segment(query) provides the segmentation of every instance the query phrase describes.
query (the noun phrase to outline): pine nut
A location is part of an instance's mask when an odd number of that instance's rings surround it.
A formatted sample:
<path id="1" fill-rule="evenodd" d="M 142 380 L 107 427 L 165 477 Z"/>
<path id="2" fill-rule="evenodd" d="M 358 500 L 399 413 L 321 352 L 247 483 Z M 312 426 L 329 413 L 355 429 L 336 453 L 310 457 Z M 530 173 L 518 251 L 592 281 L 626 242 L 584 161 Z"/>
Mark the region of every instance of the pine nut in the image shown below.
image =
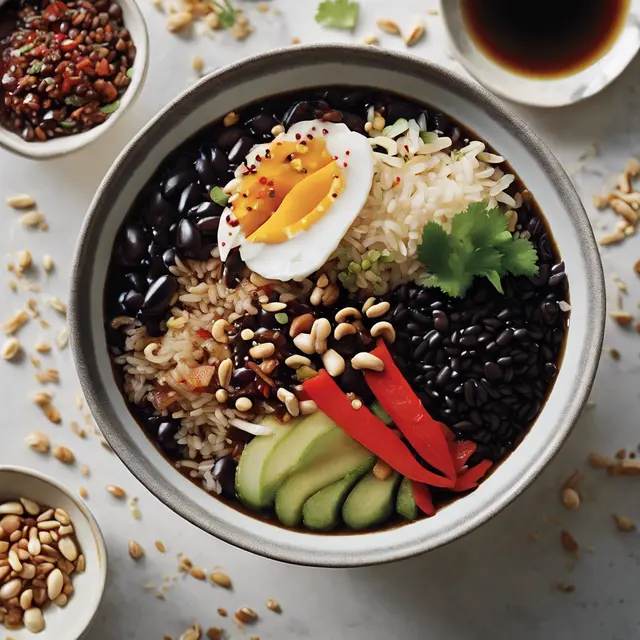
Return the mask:
<path id="1" fill-rule="evenodd" d="M 285 361 L 286 365 L 291 368 L 296 369 L 302 366 L 311 366 L 311 360 L 307 357 L 296 354 L 288 357 Z"/>
<path id="2" fill-rule="evenodd" d="M 0 589 L 0 600 L 9 600 L 15 597 L 19 594 L 21 587 L 22 583 L 19 578 L 15 578 L 5 583 Z"/>
<path id="3" fill-rule="evenodd" d="M 40 513 L 40 507 L 36 502 L 32 500 L 27 498 L 21 497 L 20 501 L 29 515 L 36 516 Z"/>
<path id="4" fill-rule="evenodd" d="M 345 307 L 337 312 L 335 316 L 335 320 L 339 323 L 343 323 L 351 319 L 358 320 L 362 318 L 360 311 L 353 307 Z"/>
<path id="5" fill-rule="evenodd" d="M 25 611 L 30 608 L 33 600 L 33 589 L 25 589 L 20 596 L 20 604 L 21 608 Z"/>
<path id="6" fill-rule="evenodd" d="M 254 336 L 254 332 L 250 329 L 246 328 L 247 329 L 243 329 L 240 335 L 242 340 L 247 341 L 252 340 Z"/>
<path id="7" fill-rule="evenodd" d="M 365 313 L 367 317 L 373 319 L 385 315 L 390 309 L 390 302 L 384 301 L 379 303 L 371 305 L 366 309 Z"/>
<path id="8" fill-rule="evenodd" d="M 382 360 L 373 354 L 365 352 L 362 352 L 355 355 L 351 360 L 352 367 L 357 370 L 364 370 L 362 369 L 377 371 L 384 371 L 384 364 Z"/>
<path id="9" fill-rule="evenodd" d="M 0 553 L 2 553 L 3 554 L 8 552 L 9 546 L 9 542 L 7 541 L 0 541 Z"/>
<path id="10" fill-rule="evenodd" d="M 271 357 L 275 352 L 275 344 L 268 342 L 266 343 L 259 344 L 253 347 L 249 350 L 249 354 L 252 358 L 257 359 L 263 359 Z"/>
<path id="11" fill-rule="evenodd" d="M 17 209 L 21 209 L 30 208 L 36 205 L 36 201 L 32 196 L 24 194 L 20 194 L 7 198 L 6 203 L 8 206 Z"/>
<path id="12" fill-rule="evenodd" d="M 40 453 L 47 453 L 50 449 L 50 442 L 49 437 L 45 434 L 38 431 L 34 431 L 27 435 L 26 443 L 34 450 Z"/>
<path id="13" fill-rule="evenodd" d="M 312 329 L 311 335 L 315 337 L 314 347 L 316 352 L 321 355 L 327 351 L 327 340 L 331 334 L 331 323 L 325 318 L 321 318 L 316 320 Z"/>
<path id="14" fill-rule="evenodd" d="M 28 546 L 28 551 L 31 556 L 38 556 L 41 552 L 41 545 L 40 540 L 36 537 L 29 539 Z"/>
<path id="15" fill-rule="evenodd" d="M 227 402 L 228 398 L 228 392 L 224 389 L 218 389 L 215 394 L 215 397 L 217 401 L 221 404 L 223 404 Z"/>
<path id="16" fill-rule="evenodd" d="M 44 629 L 45 625 L 44 618 L 41 609 L 34 607 L 25 611 L 23 619 L 25 627 L 32 633 L 39 633 Z"/>
<path id="17" fill-rule="evenodd" d="M 64 537 L 59 540 L 58 544 L 58 548 L 60 552 L 69 562 L 73 562 L 77 559 L 78 555 L 78 550 L 74 542 L 70 537 Z"/>
<path id="18" fill-rule="evenodd" d="M 391 476 L 392 472 L 392 468 L 385 462 L 379 459 L 374 466 L 372 472 L 375 477 L 379 480 L 386 480 Z"/>
<path id="19" fill-rule="evenodd" d="M 316 283 L 317 287 L 321 288 L 323 289 L 327 287 L 329 283 L 329 279 L 327 275 L 323 273 L 318 279 Z"/>
<path id="20" fill-rule="evenodd" d="M 3 346 L 0 354 L 4 360 L 10 361 L 14 359 L 18 355 L 21 350 L 21 346 L 19 341 L 16 337 L 12 337 L 7 340 Z"/>
<path id="21" fill-rule="evenodd" d="M 228 589 L 232 589 L 232 582 L 227 574 L 219 571 L 215 571 L 210 576 L 210 580 L 218 586 Z"/>
<path id="22" fill-rule="evenodd" d="M 310 334 L 306 333 L 300 333 L 294 337 L 293 341 L 295 345 L 299 350 L 308 355 L 312 355 L 315 354 L 315 346 Z"/>
<path id="23" fill-rule="evenodd" d="M 262 305 L 262 309 L 268 312 L 272 313 L 276 313 L 282 311 L 287 308 L 287 304 L 280 302 L 270 302 Z"/>
<path id="24" fill-rule="evenodd" d="M 70 526 L 70 520 L 69 516 L 67 512 L 60 508 L 56 508 L 54 512 L 54 518 L 63 525 Z"/>
<path id="25" fill-rule="evenodd" d="M 76 572 L 80 573 L 84 572 L 86 567 L 86 563 L 84 555 L 80 554 L 82 555 L 79 555 L 76 564 Z"/>
<path id="26" fill-rule="evenodd" d="M 292 320 L 289 332 L 290 337 L 293 338 L 302 333 L 306 333 L 310 331 L 312 327 L 314 322 L 314 318 L 312 314 L 308 313 L 297 317 Z"/>
<path id="27" fill-rule="evenodd" d="M 60 569 L 56 568 L 48 575 L 47 580 L 47 594 L 50 600 L 53 600 L 59 596 L 62 591 L 64 584 L 63 574 Z"/>
<path id="28" fill-rule="evenodd" d="M 128 545 L 129 555 L 135 560 L 142 558 L 144 554 L 144 551 L 140 544 L 133 540 L 130 540 Z"/>
<path id="29" fill-rule="evenodd" d="M 345 362 L 343 357 L 336 351 L 332 349 L 328 349 L 322 356 L 322 362 L 327 372 L 332 377 L 336 377 L 345 372 Z"/>
<path id="30" fill-rule="evenodd" d="M 218 369 L 218 378 L 220 386 L 224 388 L 228 387 L 230 383 L 233 369 L 233 361 L 229 358 L 227 358 L 221 362 Z"/>
<path id="31" fill-rule="evenodd" d="M 322 302 L 322 298 L 324 294 L 324 290 L 321 288 L 316 286 L 313 290 L 309 299 L 310 303 L 314 306 L 318 306 Z"/>
<path id="32" fill-rule="evenodd" d="M 225 344 L 229 343 L 229 337 L 226 333 L 233 330 L 232 325 L 226 320 L 222 319 L 218 319 L 213 323 L 212 330 L 212 335 L 214 339 L 219 343 Z"/>
<path id="33" fill-rule="evenodd" d="M 121 487 L 113 485 L 107 485 L 106 489 L 112 496 L 118 499 L 125 499 L 126 495 L 125 491 Z"/>
<path id="34" fill-rule="evenodd" d="M 57 606 L 61 607 L 65 607 L 68 602 L 68 597 L 66 594 L 62 593 L 53 601 Z"/>
<path id="35" fill-rule="evenodd" d="M 55 458 L 64 464 L 71 464 L 75 461 L 75 457 L 72 451 L 68 448 L 64 446 L 56 446 L 53 450 L 53 454 Z"/>
<path id="36" fill-rule="evenodd" d="M 14 533 L 19 530 L 22 524 L 21 520 L 18 516 L 14 515 L 5 515 L 0 521 L 0 526 L 4 529 L 5 533 L 10 536 Z"/>
<path id="37" fill-rule="evenodd" d="M 312 400 L 304 400 L 299 402 L 300 414 L 303 415 L 309 415 L 315 413 L 318 409 L 316 403 Z"/>
<path id="38" fill-rule="evenodd" d="M 395 341 L 396 333 L 394 328 L 389 322 L 383 321 L 381 322 L 376 322 L 371 329 L 371 336 L 375 338 L 382 337 L 387 344 L 391 344 Z"/>
<path id="39" fill-rule="evenodd" d="M 362 313 L 366 314 L 366 313 L 370 307 L 374 305 L 376 301 L 375 297 L 369 297 L 364 303 L 362 309 Z"/>
<path id="40" fill-rule="evenodd" d="M 357 333 L 357 330 L 355 326 L 351 324 L 343 322 L 339 324 L 334 331 L 334 338 L 338 341 L 347 336 L 352 335 Z"/>
<path id="41" fill-rule="evenodd" d="M 34 564 L 25 563 L 21 572 L 20 573 L 20 577 L 25 580 L 31 580 L 35 577 L 36 573 L 36 568 Z"/>
<path id="42" fill-rule="evenodd" d="M 62 525 L 58 521 L 54 520 L 48 520 L 37 523 L 38 529 L 46 531 L 52 531 L 59 528 Z"/>
<path id="43" fill-rule="evenodd" d="M 16 551 L 15 550 L 11 550 L 8 555 L 9 563 L 14 572 L 20 573 L 23 567 L 21 562 Z"/>
<path id="44" fill-rule="evenodd" d="M 580 497 L 577 491 L 570 487 L 566 487 L 562 493 L 562 501 L 566 509 L 573 510 L 577 509 L 580 505 Z"/>
<path id="45" fill-rule="evenodd" d="M 299 408 L 299 404 L 297 399 L 294 394 L 283 388 L 279 388 L 277 394 L 278 398 L 285 406 L 290 415 L 296 417 L 300 414 Z"/>
<path id="46" fill-rule="evenodd" d="M 322 298 L 322 303 L 325 307 L 331 306 L 336 303 L 339 297 L 339 290 L 336 284 L 329 284 L 324 291 Z"/>
<path id="47" fill-rule="evenodd" d="M 51 519 L 54 513 L 54 509 L 49 508 L 40 514 L 37 518 L 37 522 L 45 521 Z"/>
<path id="48" fill-rule="evenodd" d="M 246 412 L 250 411 L 253 405 L 252 401 L 246 397 L 241 397 L 236 400 L 235 406 L 238 411 L 242 412 Z"/>
<path id="49" fill-rule="evenodd" d="M 0 515 L 6 515 L 10 514 L 17 515 L 23 515 L 24 511 L 23 505 L 19 502 L 7 502 L 0 505 Z"/>

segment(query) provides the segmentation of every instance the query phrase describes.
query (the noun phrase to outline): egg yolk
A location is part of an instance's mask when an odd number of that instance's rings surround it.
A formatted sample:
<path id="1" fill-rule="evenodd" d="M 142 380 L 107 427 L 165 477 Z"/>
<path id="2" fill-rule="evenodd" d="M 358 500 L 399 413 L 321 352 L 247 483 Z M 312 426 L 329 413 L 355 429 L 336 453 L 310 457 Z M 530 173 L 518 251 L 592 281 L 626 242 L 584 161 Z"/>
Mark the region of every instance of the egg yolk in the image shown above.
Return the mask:
<path id="1" fill-rule="evenodd" d="M 262 156 L 255 157 L 259 165 L 249 166 L 249 173 L 242 178 L 239 192 L 231 204 L 234 215 L 238 220 L 249 242 L 272 243 L 284 242 L 299 232 L 307 229 L 323 216 L 344 188 L 343 174 L 330 154 L 323 139 L 319 137 L 297 141 L 283 141 L 272 143 Z"/>

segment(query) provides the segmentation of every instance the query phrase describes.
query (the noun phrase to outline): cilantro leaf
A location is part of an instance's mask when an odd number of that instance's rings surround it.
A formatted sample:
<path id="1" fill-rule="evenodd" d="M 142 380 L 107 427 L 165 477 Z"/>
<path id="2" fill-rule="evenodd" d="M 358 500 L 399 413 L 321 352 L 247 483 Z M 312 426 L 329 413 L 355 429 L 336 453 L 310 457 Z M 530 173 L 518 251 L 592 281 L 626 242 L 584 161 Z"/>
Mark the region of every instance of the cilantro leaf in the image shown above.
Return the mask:
<path id="1" fill-rule="evenodd" d="M 224 0 L 220 1 L 216 0 L 211 0 L 212 5 L 217 11 L 220 22 L 220 26 L 225 29 L 231 28 L 235 25 L 237 18 L 237 14 L 238 12 L 236 8 L 232 6 L 229 0 Z"/>
<path id="2" fill-rule="evenodd" d="M 230 197 L 226 194 L 224 192 L 219 186 L 214 186 L 210 192 L 210 197 L 213 202 L 221 206 L 226 206 Z"/>
<path id="3" fill-rule="evenodd" d="M 326 27 L 350 30 L 354 29 L 358 21 L 359 9 L 359 3 L 355 0 L 323 0 L 318 6 L 315 18 L 316 22 Z"/>
<path id="4" fill-rule="evenodd" d="M 514 240 L 500 244 L 498 248 L 503 254 L 503 265 L 505 270 L 516 276 L 537 276 L 539 272 L 537 261 L 537 254 L 534 245 L 527 239 L 519 238 Z"/>
<path id="5" fill-rule="evenodd" d="M 490 209 L 483 202 L 470 204 L 467 209 L 454 217 L 451 226 L 451 232 L 447 233 L 438 223 L 431 222 L 423 228 L 422 243 L 418 250 L 418 258 L 426 267 L 429 274 L 420 279 L 423 286 L 438 287 L 452 297 L 462 297 L 473 282 L 474 277 L 486 277 L 500 293 L 504 293 L 500 278 L 509 273 L 516 276 L 534 276 L 538 274 L 537 255 L 534 245 L 528 240 L 520 238 L 514 239 L 508 228 L 508 220 L 498 208 Z"/>

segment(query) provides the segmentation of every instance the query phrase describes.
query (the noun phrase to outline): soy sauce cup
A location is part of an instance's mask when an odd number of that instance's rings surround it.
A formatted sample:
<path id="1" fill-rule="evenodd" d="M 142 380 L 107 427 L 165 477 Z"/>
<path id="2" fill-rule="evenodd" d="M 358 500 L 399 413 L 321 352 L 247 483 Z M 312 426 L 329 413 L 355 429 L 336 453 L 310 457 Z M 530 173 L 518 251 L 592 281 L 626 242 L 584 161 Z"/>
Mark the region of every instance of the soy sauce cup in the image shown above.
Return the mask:
<path id="1" fill-rule="evenodd" d="M 608 0 L 606 4 L 596 0 L 568 3 L 575 6 L 575 21 L 567 21 L 562 29 L 555 29 L 558 39 L 557 59 L 548 56 L 549 68 L 536 67 L 545 54 L 554 49 L 553 22 L 559 11 L 534 6 L 531 11 L 541 11 L 548 28 L 536 49 L 531 47 L 530 65 L 526 65 L 525 50 L 521 59 L 505 47 L 505 40 L 520 44 L 523 50 L 530 43 L 535 26 L 530 22 L 525 25 L 528 8 L 519 3 L 507 4 L 501 0 L 442 0 L 441 11 L 454 53 L 458 60 L 477 81 L 495 94 L 512 101 L 539 107 L 557 107 L 572 104 L 598 93 L 619 76 L 632 61 L 640 49 L 640 0 Z M 507 29 L 508 17 L 499 10 L 503 7 L 512 15 L 518 12 L 526 18 L 519 23 L 514 21 L 512 32 Z M 583 60 L 575 58 L 576 49 L 582 49 Z M 497 37 L 499 28 L 503 29 L 503 40 Z M 490 12 L 495 12 L 491 20 L 487 19 Z M 562 59 L 573 54 L 573 59 Z M 593 5 L 591 14 L 588 5 Z M 580 37 L 588 39 L 579 42 Z"/>

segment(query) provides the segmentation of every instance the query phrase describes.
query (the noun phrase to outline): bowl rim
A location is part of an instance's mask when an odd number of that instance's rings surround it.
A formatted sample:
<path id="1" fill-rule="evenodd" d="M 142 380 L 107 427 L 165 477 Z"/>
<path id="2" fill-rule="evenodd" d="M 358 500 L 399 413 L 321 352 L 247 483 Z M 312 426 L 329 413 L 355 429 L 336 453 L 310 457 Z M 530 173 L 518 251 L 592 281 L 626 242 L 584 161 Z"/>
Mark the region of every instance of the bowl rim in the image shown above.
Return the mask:
<path id="1" fill-rule="evenodd" d="M 93 584 L 92 588 L 97 590 L 96 606 L 83 629 L 75 636 L 78 640 L 83 637 L 94 622 L 101 605 L 106 587 L 108 568 L 108 553 L 103 533 L 95 517 L 86 504 L 69 490 L 60 482 L 52 477 L 37 470 L 23 466 L 8 464 L 0 464 L 0 473 L 7 472 L 34 478 L 50 486 L 64 495 L 73 502 L 88 523 L 92 533 L 94 542 L 100 558 L 99 569 L 100 578 L 98 584 Z"/>
<path id="2" fill-rule="evenodd" d="M 559 162 L 538 136 L 521 120 L 485 89 L 454 72 L 410 54 L 375 49 L 365 45 L 331 43 L 284 47 L 244 59 L 212 73 L 181 94 L 151 120 L 129 144 L 115 161 L 98 189 L 85 218 L 76 248 L 72 270 L 69 315 L 71 342 L 77 370 L 86 399 L 108 442 L 130 471 L 156 496 L 175 512 L 201 529 L 237 547 L 277 560 L 309 566 L 338 567 L 379 564 L 415 556 L 458 539 L 490 519 L 526 489 L 558 451 L 574 426 L 589 396 L 599 361 L 605 326 L 604 276 L 595 237 L 582 203 L 572 183 Z M 545 169 L 553 186 L 565 208 L 573 213 L 576 228 L 582 245 L 592 294 L 587 300 L 592 324 L 591 340 L 583 345 L 579 354 L 583 375 L 575 383 L 558 426 L 545 437 L 544 452 L 509 489 L 494 497 L 492 504 L 467 518 L 456 528 L 441 534 L 435 543 L 427 538 L 364 552 L 356 557 L 346 558 L 341 553 L 324 551 L 312 554 L 257 534 L 244 532 L 224 522 L 224 518 L 202 517 L 180 499 L 180 492 L 169 487 L 146 456 L 136 457 L 134 448 L 128 447 L 128 437 L 114 426 L 114 413 L 105 389 L 93 373 L 96 369 L 95 352 L 90 331 L 85 331 L 89 309 L 83 292 L 91 281 L 91 265 L 95 252 L 93 243 L 103 223 L 101 215 L 111 207 L 102 205 L 103 197 L 120 167 L 144 138 L 160 134 L 168 117 L 185 109 L 185 102 L 196 101 L 207 85 L 232 87 L 236 79 L 245 80 L 268 74 L 270 70 L 290 67 L 292 53 L 301 64 L 310 66 L 347 60 L 361 65 L 395 67 L 418 79 L 426 77 L 478 105 L 512 135 L 516 137 Z"/>
<path id="3" fill-rule="evenodd" d="M 84 148 L 92 144 L 115 125 L 115 124 L 134 103 L 141 91 L 146 79 L 149 63 L 149 35 L 145 18 L 136 0 L 119 0 L 120 4 L 125 8 L 125 12 L 130 11 L 136 24 L 135 33 L 130 29 L 131 23 L 124 26 L 133 32 L 136 49 L 136 58 L 132 69 L 139 69 L 140 73 L 134 74 L 131 83 L 122 96 L 119 108 L 103 123 L 81 133 L 50 139 L 45 142 L 29 143 L 22 139 L 19 135 L 0 126 L 0 149 L 4 149 L 21 157 L 33 160 L 46 160 L 62 157 Z"/>

